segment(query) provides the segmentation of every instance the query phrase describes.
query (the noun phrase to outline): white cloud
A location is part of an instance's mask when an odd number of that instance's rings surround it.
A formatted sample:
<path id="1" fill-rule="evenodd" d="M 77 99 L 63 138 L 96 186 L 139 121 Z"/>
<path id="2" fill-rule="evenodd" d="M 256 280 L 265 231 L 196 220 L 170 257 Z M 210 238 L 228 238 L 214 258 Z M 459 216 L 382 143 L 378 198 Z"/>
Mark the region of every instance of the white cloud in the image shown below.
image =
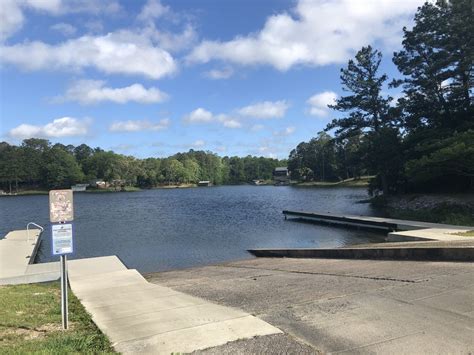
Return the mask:
<path id="1" fill-rule="evenodd" d="M 284 130 L 274 132 L 274 136 L 278 136 L 282 137 L 291 135 L 292 134 L 296 131 L 296 128 L 292 126 L 290 126 L 283 129 Z"/>
<path id="2" fill-rule="evenodd" d="M 238 109 L 239 114 L 245 117 L 249 117 L 263 119 L 277 118 L 281 118 L 285 115 L 286 111 L 289 107 L 289 105 L 286 101 L 283 100 L 274 102 L 270 101 L 265 101 L 261 102 Z"/>
<path id="3" fill-rule="evenodd" d="M 52 15 L 61 15 L 71 13 L 89 13 L 94 15 L 105 14 L 115 14 L 121 11 L 121 5 L 115 0 L 87 1 L 89 0 L 0 0 L 0 42 L 5 40 L 12 35 L 21 29 L 25 21 L 25 17 L 23 11 L 26 9 L 46 13 Z"/>
<path id="4" fill-rule="evenodd" d="M 26 42 L 9 46 L 0 46 L 0 61 L 16 65 L 27 70 L 54 69 L 67 69 L 76 70 L 91 67 L 108 74 L 132 74 L 157 79 L 176 72 L 177 66 L 172 56 L 166 51 L 154 45 L 152 40 L 147 36 L 140 33 L 128 31 L 119 31 L 100 36 L 87 35 L 60 43 L 56 45 L 51 45 L 40 41 Z"/>
<path id="5" fill-rule="evenodd" d="M 184 117 L 184 121 L 191 124 L 202 123 L 212 123 L 216 122 L 221 124 L 227 128 L 241 128 L 241 123 L 236 119 L 230 116 L 225 114 L 221 114 L 215 115 L 211 112 L 203 108 L 198 108 L 193 111 Z"/>
<path id="6" fill-rule="evenodd" d="M 286 12 L 270 16 L 261 31 L 245 36 L 238 36 L 226 42 L 207 40 L 200 43 L 187 57 L 188 62 L 206 63 L 212 60 L 219 60 L 244 65 L 270 65 L 281 71 L 285 71 L 296 65 L 324 65 L 345 62 L 357 50 L 370 43 L 379 42 L 390 50 L 395 45 L 400 45 L 402 27 L 409 24 L 418 6 L 422 5 L 425 0 L 367 0 L 363 3 L 352 0 L 299 0 L 291 13 Z"/>
<path id="7" fill-rule="evenodd" d="M 0 3 L 0 41 L 4 40 L 22 28 L 25 19 L 22 8 L 26 7 L 34 10 L 55 13 L 59 12 L 60 4 L 60 0 L 25 0 L 21 1 L 15 0 L 2 0 Z"/>
<path id="8" fill-rule="evenodd" d="M 162 4 L 159 0 L 148 0 L 146 4 L 143 7 L 140 13 L 137 18 L 138 20 L 143 21 L 152 21 L 161 17 L 166 14 L 170 12 L 170 10 L 169 6 L 166 6 Z"/>
<path id="9" fill-rule="evenodd" d="M 67 37 L 74 35 L 77 31 L 76 27 L 72 26 L 71 24 L 65 23 L 58 23 L 50 27 L 53 30 L 58 32 L 63 35 Z"/>
<path id="10" fill-rule="evenodd" d="M 205 123 L 212 122 L 214 119 L 213 114 L 209 111 L 208 111 L 203 108 L 197 108 L 185 117 L 185 122 L 192 123 Z"/>
<path id="11" fill-rule="evenodd" d="M 264 125 L 260 124 L 257 124 L 253 125 L 250 129 L 251 131 L 256 132 L 261 130 L 264 129 Z"/>
<path id="12" fill-rule="evenodd" d="M 51 122 L 43 126 L 26 124 L 22 124 L 10 130 L 9 135 L 14 138 L 23 139 L 35 137 L 36 138 L 40 137 L 51 138 L 78 136 L 83 136 L 87 134 L 90 121 L 88 120 L 81 120 L 70 117 L 63 117 L 54 120 Z"/>
<path id="13" fill-rule="evenodd" d="M 230 128 L 241 128 L 242 126 L 242 124 L 236 119 L 228 115 L 224 114 L 220 114 L 216 116 L 215 119 L 219 122 L 225 127 Z"/>
<path id="14" fill-rule="evenodd" d="M 156 131 L 163 130 L 169 127 L 170 123 L 170 119 L 162 119 L 157 123 L 151 122 L 147 120 L 136 120 L 118 121 L 113 123 L 109 128 L 110 131 L 115 132 L 136 132 L 140 131 L 149 130 Z"/>
<path id="15" fill-rule="evenodd" d="M 82 104 L 93 104 L 105 101 L 109 101 L 122 104 L 129 102 L 134 102 L 147 104 L 164 102 L 169 96 L 155 87 L 145 88 L 140 84 L 136 83 L 126 87 L 118 88 L 105 87 L 105 81 L 97 80 L 81 80 L 76 82 L 70 87 L 67 90 L 65 95 L 59 98 L 60 101 L 76 101 Z"/>
<path id="16" fill-rule="evenodd" d="M 222 69 L 215 69 L 208 71 L 204 73 L 204 76 L 210 79 L 217 80 L 230 78 L 234 73 L 233 69 L 230 67 L 226 67 Z"/>
<path id="17" fill-rule="evenodd" d="M 187 24 L 181 33 L 175 33 L 156 29 L 153 25 L 144 30 L 144 34 L 149 36 L 162 48 L 168 51 L 173 52 L 177 52 L 191 47 L 195 43 L 197 38 L 197 34 L 194 28 L 189 24 Z"/>
<path id="18" fill-rule="evenodd" d="M 324 91 L 324 92 L 316 94 L 310 97 L 307 102 L 310 106 L 308 112 L 311 115 L 321 117 L 327 117 L 329 110 L 328 105 L 334 104 L 337 97 L 337 93 L 330 91 Z"/>
<path id="19" fill-rule="evenodd" d="M 206 142 L 203 140 L 196 140 L 192 145 L 192 147 L 197 148 L 203 148 L 201 147 L 205 146 Z"/>

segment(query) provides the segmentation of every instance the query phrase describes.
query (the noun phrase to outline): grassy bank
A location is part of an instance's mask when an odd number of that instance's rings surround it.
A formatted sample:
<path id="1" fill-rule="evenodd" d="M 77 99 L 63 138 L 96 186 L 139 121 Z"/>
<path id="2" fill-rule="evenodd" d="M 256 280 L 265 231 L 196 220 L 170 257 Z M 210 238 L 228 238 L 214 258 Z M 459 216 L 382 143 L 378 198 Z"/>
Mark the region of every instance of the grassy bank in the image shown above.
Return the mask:
<path id="1" fill-rule="evenodd" d="M 69 291 L 69 330 L 63 331 L 61 326 L 60 293 L 59 282 L 50 283 L 23 285 L 0 286 L 0 353 L 81 353 L 114 352 L 108 339 L 96 326 L 77 298 Z"/>
<path id="2" fill-rule="evenodd" d="M 292 186 L 301 187 L 368 187 L 371 177 L 362 177 L 359 179 L 352 179 L 354 178 L 343 180 L 344 181 L 332 182 L 313 181 L 311 182 L 303 182 L 292 184 Z"/>
<path id="3" fill-rule="evenodd" d="M 467 237 L 474 237 L 474 230 L 471 230 L 471 231 L 456 233 L 455 234 L 455 235 Z"/>
<path id="4" fill-rule="evenodd" d="M 436 200 L 426 204 L 418 202 L 422 197 L 405 196 L 407 197 L 397 197 L 385 199 L 382 197 L 377 197 L 370 200 L 371 204 L 379 208 L 384 208 L 387 217 L 436 223 L 469 226 L 474 226 L 474 206 L 464 201 L 454 201 L 444 196 L 439 196 L 437 202 Z M 433 198 L 434 196 L 427 196 Z"/>

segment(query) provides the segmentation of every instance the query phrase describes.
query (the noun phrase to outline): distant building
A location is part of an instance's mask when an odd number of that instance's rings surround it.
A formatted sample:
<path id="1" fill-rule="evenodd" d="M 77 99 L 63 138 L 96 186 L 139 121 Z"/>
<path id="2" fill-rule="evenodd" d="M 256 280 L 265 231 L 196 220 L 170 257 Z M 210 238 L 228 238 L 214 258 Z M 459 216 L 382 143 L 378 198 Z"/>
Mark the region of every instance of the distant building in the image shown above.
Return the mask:
<path id="1" fill-rule="evenodd" d="M 288 168 L 286 167 L 278 167 L 274 169 L 273 174 L 273 179 L 276 185 L 277 184 L 285 184 L 289 183 L 289 175 Z"/>
<path id="2" fill-rule="evenodd" d="M 207 181 L 199 181 L 197 185 L 200 187 L 205 187 L 212 186 L 212 183 L 211 182 L 206 180 Z"/>
<path id="3" fill-rule="evenodd" d="M 90 185 L 88 184 L 77 184 L 72 186 L 71 187 L 72 191 L 77 192 L 87 191 L 86 190 L 86 188 Z"/>
<path id="4" fill-rule="evenodd" d="M 97 179 L 95 180 L 90 181 L 90 186 L 99 189 L 105 189 L 109 187 L 109 183 L 102 180 Z"/>

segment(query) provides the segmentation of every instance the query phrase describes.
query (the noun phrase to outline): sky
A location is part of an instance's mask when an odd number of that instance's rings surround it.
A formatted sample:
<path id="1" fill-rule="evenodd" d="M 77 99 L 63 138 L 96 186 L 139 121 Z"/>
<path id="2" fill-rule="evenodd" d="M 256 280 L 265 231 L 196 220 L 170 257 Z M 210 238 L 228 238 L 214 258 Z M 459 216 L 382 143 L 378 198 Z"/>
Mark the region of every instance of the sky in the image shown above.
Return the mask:
<path id="1" fill-rule="evenodd" d="M 284 159 L 299 142 L 311 139 L 339 114 L 326 107 L 342 94 L 339 72 L 361 47 L 370 44 L 385 55 L 380 69 L 392 78 L 400 76 L 391 61 L 392 53 L 401 48 L 402 28 L 411 26 L 420 0 L 220 0 L 0 0 L 0 140 L 19 145 L 24 138 L 37 137 L 64 144 L 87 145 L 138 157 L 164 157 L 191 149 L 212 151 L 220 155 L 254 155 Z M 400 93 L 384 88 L 385 93 L 397 97 Z"/>

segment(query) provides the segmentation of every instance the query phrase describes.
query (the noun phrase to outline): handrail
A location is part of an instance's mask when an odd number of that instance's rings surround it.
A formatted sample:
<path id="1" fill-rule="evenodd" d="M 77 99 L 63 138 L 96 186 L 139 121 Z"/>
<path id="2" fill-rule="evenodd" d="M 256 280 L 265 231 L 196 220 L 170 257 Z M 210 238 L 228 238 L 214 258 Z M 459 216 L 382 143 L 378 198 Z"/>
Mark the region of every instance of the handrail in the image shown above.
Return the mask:
<path id="1" fill-rule="evenodd" d="M 39 230 L 40 228 L 42 233 L 44 231 L 44 228 L 41 226 L 33 222 L 29 222 L 27 225 L 27 242 L 29 242 L 29 226 L 32 225 L 33 225 L 39 228 Z"/>

